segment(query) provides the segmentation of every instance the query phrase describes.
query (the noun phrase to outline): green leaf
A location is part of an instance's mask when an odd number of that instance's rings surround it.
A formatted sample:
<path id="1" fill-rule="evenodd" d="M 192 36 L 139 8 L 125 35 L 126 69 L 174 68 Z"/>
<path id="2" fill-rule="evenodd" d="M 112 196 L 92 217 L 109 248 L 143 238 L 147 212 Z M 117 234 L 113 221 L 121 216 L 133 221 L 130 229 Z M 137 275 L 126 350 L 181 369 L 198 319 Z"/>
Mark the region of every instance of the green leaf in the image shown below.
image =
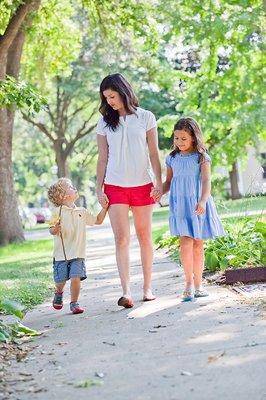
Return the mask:
<path id="1" fill-rule="evenodd" d="M 25 313 L 24 309 L 26 308 L 21 304 L 12 300 L 6 299 L 5 299 L 0 302 L 1 309 L 2 308 L 6 313 L 14 315 L 21 319 L 24 317 Z"/>
<path id="2" fill-rule="evenodd" d="M 17 336 L 38 336 L 42 333 L 35 330 L 29 328 L 25 326 L 19 322 L 17 322 L 13 324 L 12 323 L 11 327 L 13 331 L 16 335 Z"/>
<path id="3" fill-rule="evenodd" d="M 88 380 L 81 381 L 74 385 L 74 387 L 79 388 L 88 388 L 94 386 L 99 386 L 103 385 L 103 381 L 91 379 L 86 379 Z"/>
<path id="4" fill-rule="evenodd" d="M 216 254 L 217 253 L 211 252 L 206 254 L 205 259 L 206 267 L 211 271 L 215 271 L 217 268 L 219 264 L 219 260 Z"/>

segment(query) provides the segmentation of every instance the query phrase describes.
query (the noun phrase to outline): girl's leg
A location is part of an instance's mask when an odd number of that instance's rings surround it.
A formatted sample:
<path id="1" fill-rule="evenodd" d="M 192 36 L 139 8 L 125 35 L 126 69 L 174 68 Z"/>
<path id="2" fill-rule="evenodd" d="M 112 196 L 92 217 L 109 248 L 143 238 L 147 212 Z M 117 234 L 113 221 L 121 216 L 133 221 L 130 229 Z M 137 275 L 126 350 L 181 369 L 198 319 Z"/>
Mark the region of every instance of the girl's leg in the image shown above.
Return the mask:
<path id="1" fill-rule="evenodd" d="M 129 210 L 129 206 L 125 204 L 114 204 L 110 206 L 108 211 L 112 228 L 114 234 L 116 250 L 116 259 L 122 288 L 124 297 L 131 297 L 130 288 L 129 260 L 129 254 L 130 232 L 129 220 L 128 216 Z"/>
<path id="2" fill-rule="evenodd" d="M 133 215 L 135 228 L 140 247 L 141 259 L 143 271 L 144 281 L 143 289 L 144 291 L 144 300 L 152 300 L 155 298 L 152 293 L 151 288 L 152 262 L 153 264 L 153 249 L 151 232 L 152 218 L 152 213 L 153 205 L 148 205 L 146 206 L 140 206 L 132 207 L 132 211 Z"/>
<path id="3" fill-rule="evenodd" d="M 203 240 L 196 240 L 195 238 L 193 245 L 193 265 L 194 281 L 195 289 L 199 289 L 201 288 L 202 280 L 202 276 L 204 264 L 204 257 Z"/>
<path id="4" fill-rule="evenodd" d="M 186 290 L 192 288 L 193 286 L 193 245 L 194 239 L 186 236 L 182 236 L 181 238 L 180 236 L 180 256 L 182 265 L 184 269 L 186 284 Z"/>
<path id="5" fill-rule="evenodd" d="M 73 303 L 78 302 L 80 291 L 80 285 L 81 287 L 80 281 L 80 277 L 74 277 L 70 279 L 71 281 L 70 285 L 71 303 Z"/>

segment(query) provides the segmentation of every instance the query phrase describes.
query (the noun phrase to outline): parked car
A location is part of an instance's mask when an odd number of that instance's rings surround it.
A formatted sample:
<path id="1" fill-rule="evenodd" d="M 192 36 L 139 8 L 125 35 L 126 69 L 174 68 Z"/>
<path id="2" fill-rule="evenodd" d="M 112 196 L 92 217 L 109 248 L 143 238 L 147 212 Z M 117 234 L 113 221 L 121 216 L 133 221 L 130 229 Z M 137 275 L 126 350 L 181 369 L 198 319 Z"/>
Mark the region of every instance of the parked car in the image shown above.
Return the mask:
<path id="1" fill-rule="evenodd" d="M 32 228 L 36 225 L 37 221 L 37 218 L 30 208 L 26 207 L 19 206 L 18 208 L 20 217 L 22 222 L 22 225 L 24 229 L 28 229 Z"/>
<path id="2" fill-rule="evenodd" d="M 43 208 L 33 208 L 31 209 L 36 217 L 37 219 L 37 223 L 44 223 L 50 220 L 51 218 L 51 213 L 50 209 L 46 207 L 41 207 Z"/>

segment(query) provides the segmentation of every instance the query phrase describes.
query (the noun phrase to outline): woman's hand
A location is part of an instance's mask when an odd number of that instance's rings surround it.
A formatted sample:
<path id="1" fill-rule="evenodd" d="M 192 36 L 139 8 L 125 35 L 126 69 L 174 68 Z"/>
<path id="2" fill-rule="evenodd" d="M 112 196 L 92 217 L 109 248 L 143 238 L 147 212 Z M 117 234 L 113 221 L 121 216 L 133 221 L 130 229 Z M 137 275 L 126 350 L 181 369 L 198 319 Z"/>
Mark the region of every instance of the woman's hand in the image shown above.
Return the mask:
<path id="1" fill-rule="evenodd" d="M 196 207 L 195 213 L 197 214 L 195 215 L 203 215 L 205 212 L 206 206 L 206 202 L 202 201 L 199 201 Z"/>
<path id="2" fill-rule="evenodd" d="M 101 190 L 97 191 L 97 197 L 100 204 L 104 209 L 108 208 L 109 202 L 109 200 L 106 194 Z"/>

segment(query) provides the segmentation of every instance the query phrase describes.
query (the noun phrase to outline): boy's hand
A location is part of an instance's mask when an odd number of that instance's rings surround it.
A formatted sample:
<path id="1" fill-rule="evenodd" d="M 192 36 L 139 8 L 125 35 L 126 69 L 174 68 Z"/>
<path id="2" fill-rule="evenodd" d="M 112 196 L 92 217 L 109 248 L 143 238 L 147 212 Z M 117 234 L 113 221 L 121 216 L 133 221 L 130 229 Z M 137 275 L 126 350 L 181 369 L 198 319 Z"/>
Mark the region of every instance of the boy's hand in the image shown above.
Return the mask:
<path id="1" fill-rule="evenodd" d="M 203 215 L 205 212 L 206 206 L 206 202 L 202 201 L 199 201 L 196 207 L 195 213 L 197 214 L 195 215 Z"/>
<path id="2" fill-rule="evenodd" d="M 49 230 L 52 235 L 58 235 L 61 231 L 61 227 L 60 222 L 57 222 L 54 226 L 50 227 L 50 229 Z"/>
<path id="3" fill-rule="evenodd" d="M 102 207 L 102 208 L 106 209 L 109 205 L 109 200 L 105 193 L 101 190 L 100 190 L 98 191 L 97 192 L 97 197 L 99 202 Z"/>
<path id="4" fill-rule="evenodd" d="M 107 203 L 106 202 L 104 206 L 102 206 L 103 210 L 107 211 L 107 210 L 109 207 L 109 200 Z"/>

